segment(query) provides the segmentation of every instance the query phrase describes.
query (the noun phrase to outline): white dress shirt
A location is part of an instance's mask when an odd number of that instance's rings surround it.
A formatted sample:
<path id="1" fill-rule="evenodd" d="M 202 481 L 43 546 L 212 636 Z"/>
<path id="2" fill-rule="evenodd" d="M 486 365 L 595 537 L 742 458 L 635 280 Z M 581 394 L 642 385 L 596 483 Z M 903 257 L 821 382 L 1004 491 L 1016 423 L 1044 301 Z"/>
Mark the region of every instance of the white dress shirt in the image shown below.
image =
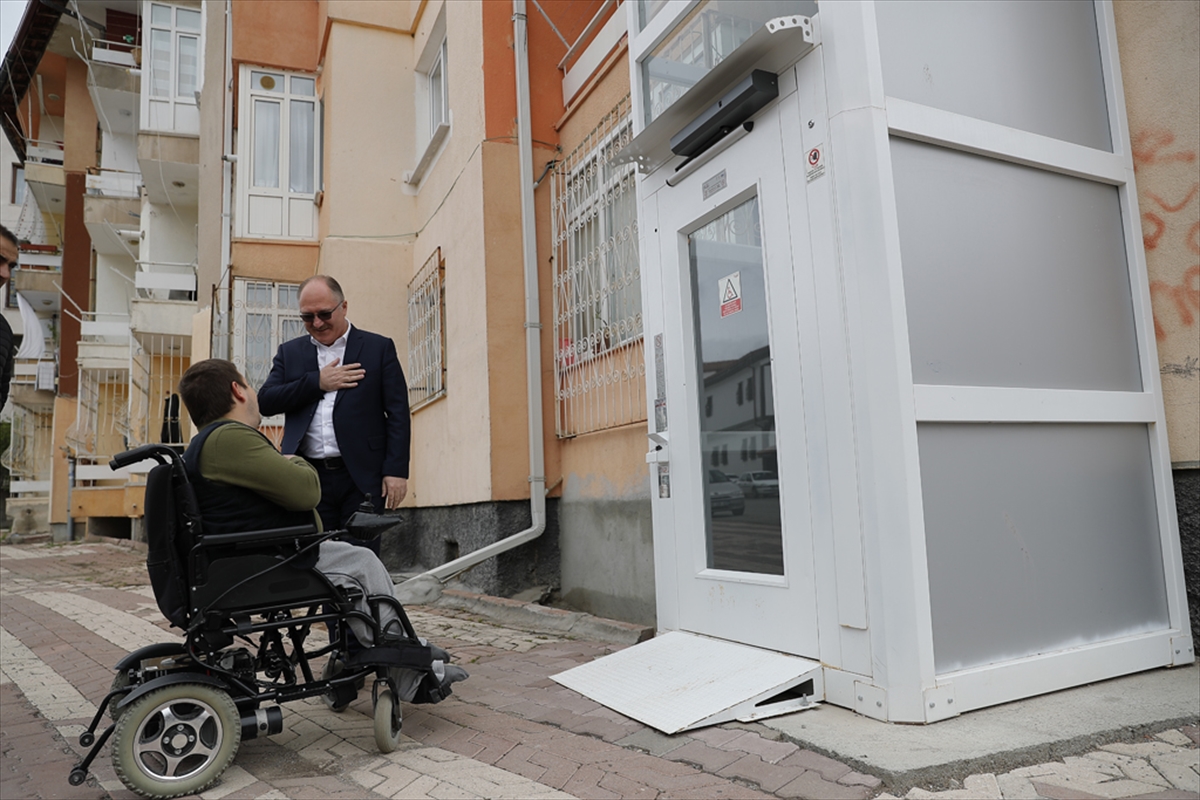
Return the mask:
<path id="1" fill-rule="evenodd" d="M 302 443 L 302 451 L 311 458 L 318 459 L 340 457 L 341 453 L 336 437 L 333 422 L 333 413 L 338 390 L 326 392 L 318 405 L 309 428 Z M 349 323 L 346 332 L 329 346 L 324 345 L 310 336 L 310 340 L 316 349 L 318 369 L 323 369 L 336 359 L 341 363 L 344 358 L 350 327 Z"/>

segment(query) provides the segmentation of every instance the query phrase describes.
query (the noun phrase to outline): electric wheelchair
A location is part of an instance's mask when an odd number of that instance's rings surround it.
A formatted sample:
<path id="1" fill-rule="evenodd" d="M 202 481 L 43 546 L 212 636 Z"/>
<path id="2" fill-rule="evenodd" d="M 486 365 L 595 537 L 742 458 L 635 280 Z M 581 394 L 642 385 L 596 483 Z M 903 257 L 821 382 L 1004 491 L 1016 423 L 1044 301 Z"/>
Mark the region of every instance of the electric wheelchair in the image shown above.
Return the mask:
<path id="1" fill-rule="evenodd" d="M 401 604 L 392 595 L 365 598 L 373 613 L 385 602 L 397 611 L 402 631 L 381 631 L 376 617 L 355 609 L 363 593 L 334 586 L 321 572 L 294 563 L 325 541 L 348 531 L 318 532 L 315 525 L 206 536 L 182 458 L 173 447 L 150 444 L 123 453 L 111 460 L 113 470 L 150 459 L 158 462 L 147 474 L 144 520 L 148 541 L 147 565 L 158 606 L 170 622 L 185 632 L 184 641 L 147 645 L 119 661 L 112 685 L 79 742 L 90 750 L 69 774 L 70 785 L 82 785 L 93 761 L 110 738 L 115 772 L 128 788 L 145 797 L 166 798 L 199 793 L 216 781 L 232 761 L 241 741 L 283 731 L 282 703 L 320 695 L 337 711 L 352 702 L 368 676 L 373 675 L 374 737 L 380 752 L 389 753 L 399 745 L 402 702 L 437 703 L 452 692 L 442 661 L 446 653 L 417 637 Z M 389 519 L 363 510 L 348 525 L 350 535 L 371 539 Z M 376 646 L 350 651 L 349 619 L 360 618 L 371 628 Z M 318 622 L 333 630 L 329 643 L 311 647 L 306 640 Z M 323 675 L 314 678 L 312 659 L 329 656 Z M 97 735 L 107 713 L 109 724 Z"/>

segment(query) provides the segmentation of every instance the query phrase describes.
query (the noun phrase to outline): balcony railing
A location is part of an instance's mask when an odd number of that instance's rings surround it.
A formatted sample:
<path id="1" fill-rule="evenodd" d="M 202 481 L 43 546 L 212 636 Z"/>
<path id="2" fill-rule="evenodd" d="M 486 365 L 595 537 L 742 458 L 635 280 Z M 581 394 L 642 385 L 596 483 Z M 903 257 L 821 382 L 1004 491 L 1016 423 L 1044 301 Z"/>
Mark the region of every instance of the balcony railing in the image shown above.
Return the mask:
<path id="1" fill-rule="evenodd" d="M 128 343 L 130 328 L 130 315 L 126 313 L 84 312 L 80 315 L 81 341 L 100 342 Z"/>
<path id="2" fill-rule="evenodd" d="M 129 42 L 118 42 L 103 40 L 92 40 L 92 61 L 113 65 L 132 68 L 140 68 L 141 56 L 141 48 Z"/>
<path id="3" fill-rule="evenodd" d="M 135 279 L 135 285 L 139 299 L 176 300 L 195 300 L 197 282 L 194 263 L 170 262 L 153 262 L 139 261 Z"/>
<path id="4" fill-rule="evenodd" d="M 26 139 L 26 162 L 61 166 L 63 162 L 63 142 L 48 140 Z"/>
<path id="5" fill-rule="evenodd" d="M 87 193 L 92 196 L 131 199 L 136 199 L 140 197 L 140 189 L 142 182 L 140 173 L 121 170 L 100 169 L 87 176 L 86 183 Z"/>

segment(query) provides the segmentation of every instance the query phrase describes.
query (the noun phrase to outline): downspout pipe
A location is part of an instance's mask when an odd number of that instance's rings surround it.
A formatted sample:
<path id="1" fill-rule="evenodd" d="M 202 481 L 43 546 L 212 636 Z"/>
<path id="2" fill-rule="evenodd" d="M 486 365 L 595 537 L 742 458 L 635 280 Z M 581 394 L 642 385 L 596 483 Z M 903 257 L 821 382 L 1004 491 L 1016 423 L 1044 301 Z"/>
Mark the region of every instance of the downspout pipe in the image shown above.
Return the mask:
<path id="1" fill-rule="evenodd" d="M 223 304 L 223 315 L 213 314 L 214 318 L 224 319 L 222 340 L 228 343 L 232 336 L 232 303 L 230 277 L 231 245 L 233 220 L 232 215 L 232 163 L 229 157 L 233 152 L 233 80 L 231 0 L 226 0 L 224 11 L 225 32 L 224 43 L 224 68 L 222 138 L 222 209 L 219 275 L 217 296 L 213 298 L 214 305 Z M 223 358 L 231 358 L 231 350 L 223 353 L 211 353 L 211 343 L 217 331 L 210 331 L 210 355 Z"/>
<path id="2" fill-rule="evenodd" d="M 546 506 L 542 396 L 541 332 L 536 244 L 530 91 L 526 7 L 525 0 L 513 0 L 513 32 L 517 90 L 519 171 L 525 299 L 525 331 L 527 367 L 529 474 L 531 523 L 530 527 L 410 579 L 401 588 L 434 578 L 443 583 L 486 560 L 538 538 L 544 532 L 547 523 Z"/>

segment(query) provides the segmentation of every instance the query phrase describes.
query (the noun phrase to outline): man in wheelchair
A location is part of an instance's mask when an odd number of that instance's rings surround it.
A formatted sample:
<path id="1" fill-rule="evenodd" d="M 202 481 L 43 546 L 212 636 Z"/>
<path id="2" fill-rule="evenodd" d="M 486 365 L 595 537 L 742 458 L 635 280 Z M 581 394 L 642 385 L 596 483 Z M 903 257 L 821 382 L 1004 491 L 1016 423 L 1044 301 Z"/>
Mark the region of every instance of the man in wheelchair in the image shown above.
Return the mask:
<path id="1" fill-rule="evenodd" d="M 233 363 L 219 359 L 210 359 L 193 364 L 180 379 L 179 393 L 198 432 L 183 455 L 207 535 L 311 524 L 320 529 L 321 521 L 315 510 L 321 498 L 320 479 L 314 467 L 300 456 L 282 456 L 258 429 L 262 419 L 255 389 L 247 383 Z M 370 613 L 366 596 L 394 595 L 394 585 L 385 566 L 371 550 L 331 538 L 293 562 L 297 566 L 313 566 L 336 586 L 362 592 L 357 604 L 360 611 Z M 375 607 L 384 645 L 405 639 L 396 608 L 387 603 Z M 468 677 L 463 668 L 449 664 L 449 655 L 434 645 L 434 671 L 448 684 Z M 372 629 L 362 618 L 352 617 L 347 621 L 358 642 L 369 647 L 376 643 Z M 408 697 L 416 688 L 405 675 Z"/>
<path id="2" fill-rule="evenodd" d="M 150 645 L 119 661 L 113 687 L 79 741 L 91 751 L 69 774 L 72 786 L 86 781 L 88 768 L 110 736 L 116 775 L 132 790 L 146 797 L 163 798 L 198 793 L 216 781 L 235 755 L 241 740 L 282 731 L 281 708 L 262 705 L 320 696 L 335 710 L 345 709 L 372 672 L 376 746 L 383 752 L 393 751 L 400 740 L 400 701 L 436 703 L 451 693 L 451 684 L 469 676 L 445 651 L 416 636 L 382 562 L 369 550 L 333 538 L 346 532 L 322 532 L 315 510 L 321 495 L 316 469 L 300 457 L 284 457 L 257 428 L 261 422 L 256 393 L 231 362 L 212 359 L 193 364 L 180 381 L 179 392 L 198 430 L 183 457 L 165 445 L 145 445 L 114 457 L 113 469 L 150 459 L 160 462 L 147 475 L 145 517 L 149 548 L 147 564 L 159 607 L 172 624 L 185 630 L 185 641 Z M 331 643 L 311 650 L 304 641 L 315 624 L 334 625 L 338 632 Z M 309 659 L 329 655 L 324 674 L 315 680 Z M 114 721 L 97 739 L 96 732 L 107 708 Z M 363 647 L 348 655 L 351 630 Z"/>

